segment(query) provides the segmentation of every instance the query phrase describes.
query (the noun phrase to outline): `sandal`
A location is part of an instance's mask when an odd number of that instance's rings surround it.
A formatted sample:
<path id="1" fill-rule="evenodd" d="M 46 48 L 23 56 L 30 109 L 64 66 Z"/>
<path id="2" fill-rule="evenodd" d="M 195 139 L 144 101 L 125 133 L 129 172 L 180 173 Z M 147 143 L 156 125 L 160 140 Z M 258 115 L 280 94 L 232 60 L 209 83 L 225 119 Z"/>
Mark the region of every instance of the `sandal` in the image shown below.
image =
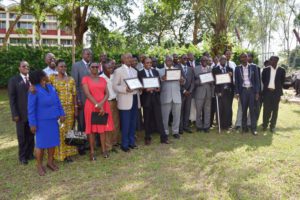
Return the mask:
<path id="1" fill-rule="evenodd" d="M 39 176 L 45 176 L 46 173 L 43 166 L 41 167 L 37 167 Z"/>

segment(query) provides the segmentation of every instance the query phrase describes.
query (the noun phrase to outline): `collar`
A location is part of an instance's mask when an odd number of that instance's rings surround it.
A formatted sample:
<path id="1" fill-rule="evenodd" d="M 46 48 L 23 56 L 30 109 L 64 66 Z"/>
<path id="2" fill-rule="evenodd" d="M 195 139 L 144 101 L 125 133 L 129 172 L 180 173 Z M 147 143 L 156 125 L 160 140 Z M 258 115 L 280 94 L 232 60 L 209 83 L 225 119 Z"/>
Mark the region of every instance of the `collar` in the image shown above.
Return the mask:
<path id="1" fill-rule="evenodd" d="M 46 70 L 50 71 L 48 70 L 56 72 L 56 69 L 52 69 L 49 65 L 48 67 L 47 65 Z"/>
<path id="2" fill-rule="evenodd" d="M 122 64 L 122 66 L 129 70 L 131 68 L 125 64 Z"/>
<path id="3" fill-rule="evenodd" d="M 164 67 L 165 69 L 174 69 L 174 66 L 172 66 L 169 68 L 168 68 L 166 64 L 164 62 Z"/>
<path id="4" fill-rule="evenodd" d="M 181 64 L 182 67 L 185 68 L 188 66 L 186 65 Z"/>
<path id="5" fill-rule="evenodd" d="M 20 76 L 24 79 L 28 79 L 29 77 L 28 73 L 26 76 L 21 73 L 20 72 Z"/>
<path id="6" fill-rule="evenodd" d="M 82 58 L 82 62 L 86 65 L 89 64 L 83 59 Z"/>
<path id="7" fill-rule="evenodd" d="M 244 68 L 248 68 L 249 67 L 249 63 L 248 62 L 246 66 L 245 67 L 242 63 L 241 66 Z"/>

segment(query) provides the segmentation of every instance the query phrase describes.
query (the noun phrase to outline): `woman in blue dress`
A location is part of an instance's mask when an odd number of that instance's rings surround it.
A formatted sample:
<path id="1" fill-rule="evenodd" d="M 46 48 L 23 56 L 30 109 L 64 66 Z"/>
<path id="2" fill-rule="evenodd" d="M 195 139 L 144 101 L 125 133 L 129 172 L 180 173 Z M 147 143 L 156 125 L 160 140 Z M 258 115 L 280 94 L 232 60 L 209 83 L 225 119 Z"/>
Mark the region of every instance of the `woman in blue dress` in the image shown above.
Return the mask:
<path id="1" fill-rule="evenodd" d="M 58 119 L 62 123 L 65 119 L 65 114 L 61 104 L 58 96 L 53 86 L 47 83 L 48 79 L 45 73 L 41 70 L 36 70 L 29 75 L 29 79 L 31 84 L 35 86 L 35 93 L 29 93 L 28 100 L 28 115 L 29 123 L 31 130 L 35 135 L 36 141 L 36 152 L 37 166 L 38 172 L 40 176 L 45 176 L 46 170 L 43 164 L 43 160 L 44 150 L 47 149 L 48 151 L 48 161 L 46 166 L 53 171 L 57 171 L 58 167 L 53 162 L 55 147 L 60 145 L 60 141 L 59 132 L 59 128 Z"/>

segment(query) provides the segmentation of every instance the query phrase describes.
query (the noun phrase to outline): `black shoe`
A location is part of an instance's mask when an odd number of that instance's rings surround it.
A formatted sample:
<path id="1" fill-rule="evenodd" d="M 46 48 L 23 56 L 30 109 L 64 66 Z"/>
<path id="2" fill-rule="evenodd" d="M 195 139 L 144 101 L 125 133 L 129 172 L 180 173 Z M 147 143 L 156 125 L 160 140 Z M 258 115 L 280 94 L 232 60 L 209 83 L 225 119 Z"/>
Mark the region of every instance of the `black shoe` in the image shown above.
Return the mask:
<path id="1" fill-rule="evenodd" d="M 263 127 L 263 128 L 264 133 L 267 129 L 267 127 Z"/>
<path id="2" fill-rule="evenodd" d="M 27 160 L 34 160 L 35 158 L 35 156 L 33 155 L 29 155 L 31 156 L 28 156 Z"/>
<path id="3" fill-rule="evenodd" d="M 180 139 L 180 135 L 179 134 L 175 134 L 172 136 L 176 139 Z"/>
<path id="4" fill-rule="evenodd" d="M 270 132 L 275 133 L 276 131 L 276 129 L 274 128 L 270 128 Z"/>
<path id="5" fill-rule="evenodd" d="M 128 148 L 121 147 L 120 149 L 124 152 L 130 152 L 130 149 Z"/>
<path id="6" fill-rule="evenodd" d="M 184 130 L 184 131 L 188 133 L 192 133 L 193 132 L 189 129 L 187 128 L 182 130 Z"/>
<path id="7" fill-rule="evenodd" d="M 209 133 L 209 129 L 207 128 L 208 129 L 204 129 L 202 130 L 206 133 Z"/>
<path id="8" fill-rule="evenodd" d="M 129 148 L 132 149 L 138 149 L 138 146 L 136 145 L 129 145 Z"/>
<path id="9" fill-rule="evenodd" d="M 161 141 L 161 144 L 169 144 L 171 143 L 167 140 L 163 140 L 165 141 Z"/>
<path id="10" fill-rule="evenodd" d="M 183 131 L 179 131 L 179 134 L 182 135 L 183 133 Z"/>
<path id="11" fill-rule="evenodd" d="M 28 165 L 28 161 L 26 159 L 22 159 L 21 161 L 20 159 L 20 164 L 23 165 Z"/>
<path id="12" fill-rule="evenodd" d="M 70 157 L 66 157 L 64 161 L 67 163 L 72 163 L 73 161 Z"/>
<path id="13" fill-rule="evenodd" d="M 204 130 L 201 128 L 197 128 L 197 132 L 202 132 Z"/>
<path id="14" fill-rule="evenodd" d="M 254 131 L 251 131 L 253 135 L 257 136 L 258 134 L 256 130 L 252 130 Z"/>

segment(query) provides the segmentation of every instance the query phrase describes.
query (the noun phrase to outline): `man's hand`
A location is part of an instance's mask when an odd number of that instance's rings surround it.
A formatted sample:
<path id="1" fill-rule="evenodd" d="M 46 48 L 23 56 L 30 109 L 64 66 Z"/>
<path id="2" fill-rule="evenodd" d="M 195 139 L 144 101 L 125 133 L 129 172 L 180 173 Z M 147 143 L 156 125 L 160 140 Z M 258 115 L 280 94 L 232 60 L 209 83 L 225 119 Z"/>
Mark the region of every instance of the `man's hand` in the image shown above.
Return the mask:
<path id="1" fill-rule="evenodd" d="M 188 91 L 185 91 L 184 94 L 186 97 L 190 96 L 192 94 Z"/>
<path id="2" fill-rule="evenodd" d="M 185 80 L 184 79 L 182 76 L 180 80 L 179 80 L 181 85 L 183 85 Z"/>
<path id="3" fill-rule="evenodd" d="M 129 94 L 130 93 L 134 91 L 132 90 L 127 87 L 126 86 L 126 90 Z"/>
<path id="4" fill-rule="evenodd" d="M 36 126 L 31 126 L 30 129 L 32 134 L 35 134 L 36 132 Z"/>
<path id="5" fill-rule="evenodd" d="M 33 95 L 34 94 L 36 93 L 36 89 L 34 85 L 30 85 L 29 89 L 29 93 L 30 91 Z"/>
<path id="6" fill-rule="evenodd" d="M 166 80 L 166 75 L 165 75 L 160 78 L 164 81 Z"/>
<path id="7" fill-rule="evenodd" d="M 16 122 L 20 121 L 19 120 L 19 116 L 15 116 L 14 118 L 13 116 L 13 121 Z"/>

